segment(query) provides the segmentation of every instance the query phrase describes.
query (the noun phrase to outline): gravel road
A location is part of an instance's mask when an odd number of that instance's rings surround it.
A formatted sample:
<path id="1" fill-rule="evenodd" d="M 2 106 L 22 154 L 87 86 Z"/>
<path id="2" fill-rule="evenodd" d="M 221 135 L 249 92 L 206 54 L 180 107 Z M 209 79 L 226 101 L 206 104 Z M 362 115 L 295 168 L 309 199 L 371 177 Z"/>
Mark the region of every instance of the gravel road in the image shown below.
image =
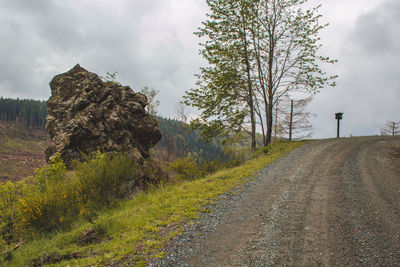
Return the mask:
<path id="1" fill-rule="evenodd" d="M 166 249 L 166 257 L 149 262 L 149 266 L 396 266 L 400 266 L 400 137 L 362 137 L 356 138 L 336 139 L 312 142 L 294 151 L 289 155 L 266 167 L 245 185 L 223 195 L 217 205 L 210 207 L 211 213 L 202 214 L 200 219 L 187 225 L 185 233 L 174 238 Z"/>

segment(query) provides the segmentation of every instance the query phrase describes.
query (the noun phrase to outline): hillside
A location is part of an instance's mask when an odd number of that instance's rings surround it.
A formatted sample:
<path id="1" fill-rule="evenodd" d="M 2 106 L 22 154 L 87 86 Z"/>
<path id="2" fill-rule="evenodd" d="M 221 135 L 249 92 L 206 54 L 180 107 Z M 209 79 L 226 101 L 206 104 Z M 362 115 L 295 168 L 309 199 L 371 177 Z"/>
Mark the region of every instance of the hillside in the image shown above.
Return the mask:
<path id="1" fill-rule="evenodd" d="M 88 175 L 93 178 L 93 171 L 97 173 L 95 168 L 81 168 L 71 180 L 58 163 L 54 164 L 41 174 L 54 174 L 43 187 L 33 184 L 18 185 L 14 187 L 10 182 L 4 186 L 3 192 L 8 192 L 12 198 L 11 202 L 2 202 L 4 212 L 0 213 L 5 215 L 0 222 L 3 244 L 0 243 L 0 266 L 143 266 L 152 259 L 164 256 L 163 249 L 172 238 L 182 233 L 187 225 L 193 225 L 202 214 L 210 213 L 213 206 L 220 199 L 225 197 L 221 194 L 235 188 L 236 189 L 224 196 L 234 196 L 243 189 L 240 185 L 246 182 L 258 171 L 276 159 L 288 153 L 293 149 L 302 145 L 302 143 L 280 142 L 270 146 L 269 154 L 262 153 L 237 168 L 224 168 L 210 175 L 193 180 L 188 177 L 184 180 L 168 183 L 139 194 L 131 199 L 116 200 L 108 205 L 96 207 L 91 205 L 100 203 L 104 198 L 105 191 L 99 187 L 102 183 L 91 183 L 81 191 L 82 185 L 86 185 Z M 96 179 L 104 180 L 104 157 L 100 157 L 89 163 L 92 167 L 97 166 L 101 169 Z M 121 165 L 107 164 L 107 168 L 113 169 L 113 174 L 124 168 L 114 168 Z M 86 183 L 75 183 L 83 180 Z M 106 187 L 109 191 L 113 187 Z"/>
<path id="2" fill-rule="evenodd" d="M 33 175 L 35 169 L 41 167 L 45 162 L 44 153 L 44 149 L 46 146 L 47 135 L 44 129 L 32 129 L 19 125 L 15 123 L 0 121 L 0 181 L 10 180 L 12 181 L 19 180 L 25 177 Z"/>
<path id="3" fill-rule="evenodd" d="M 162 139 L 154 147 L 153 157 L 162 161 L 173 161 L 175 158 L 189 155 L 198 160 L 199 161 L 211 161 L 217 159 L 225 160 L 227 159 L 220 140 L 216 138 L 207 144 L 197 131 L 190 131 L 188 125 L 174 119 L 165 118 L 161 117 L 157 117 L 162 133 Z"/>

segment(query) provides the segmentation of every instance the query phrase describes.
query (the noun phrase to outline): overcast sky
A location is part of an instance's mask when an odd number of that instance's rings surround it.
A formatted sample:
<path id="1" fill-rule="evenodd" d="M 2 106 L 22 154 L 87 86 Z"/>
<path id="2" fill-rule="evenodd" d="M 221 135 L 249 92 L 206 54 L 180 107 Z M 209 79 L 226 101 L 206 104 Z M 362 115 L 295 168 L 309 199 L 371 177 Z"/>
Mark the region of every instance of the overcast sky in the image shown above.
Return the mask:
<path id="1" fill-rule="evenodd" d="M 0 96 L 38 99 L 45 100 L 51 95 L 48 84 L 54 75 L 67 71 L 77 63 L 88 70 L 103 76 L 108 72 L 118 71 L 117 80 L 137 90 L 145 86 L 159 90 L 160 114 L 166 117 L 173 117 L 178 103 L 185 91 L 195 87 L 195 74 L 205 62 L 198 54 L 198 39 L 193 34 L 205 18 L 207 7 L 205 0 L 0 0 Z M 338 87 L 322 89 L 308 108 L 318 116 L 312 121 L 315 131 L 314 138 L 334 137 L 336 133 L 335 112 L 344 112 L 342 127 L 343 136 L 380 134 L 380 127 L 388 120 L 400 121 L 400 0 L 309 0 L 312 5 L 322 4 L 323 21 L 331 24 L 321 33 L 323 48 L 320 52 L 340 61 L 329 69 L 330 74 L 339 74 Z"/>

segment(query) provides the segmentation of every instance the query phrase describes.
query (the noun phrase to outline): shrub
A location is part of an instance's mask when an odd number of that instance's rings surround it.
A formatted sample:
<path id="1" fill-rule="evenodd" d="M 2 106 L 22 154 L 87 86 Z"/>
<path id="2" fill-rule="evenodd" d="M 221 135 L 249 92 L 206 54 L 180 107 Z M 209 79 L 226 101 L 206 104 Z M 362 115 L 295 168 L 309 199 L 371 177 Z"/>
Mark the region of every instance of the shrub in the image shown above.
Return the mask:
<path id="1" fill-rule="evenodd" d="M 36 182 L 39 190 L 42 191 L 46 190 L 47 187 L 52 183 L 57 183 L 66 179 L 67 171 L 66 166 L 61 157 L 61 153 L 56 153 L 56 154 L 52 156 L 50 160 L 50 164 L 47 165 L 42 168 L 35 171 Z"/>
<path id="2" fill-rule="evenodd" d="M 197 164 L 196 160 L 189 156 L 182 158 L 178 158 L 173 162 L 168 163 L 168 168 L 175 174 L 177 179 L 180 180 L 193 180 L 202 176 L 201 169 L 199 165 Z"/>
<path id="3" fill-rule="evenodd" d="M 81 213 L 88 211 L 92 211 L 107 205 L 111 204 L 113 200 L 123 197 L 121 194 L 121 186 L 128 181 L 134 181 L 139 177 L 140 173 L 139 167 L 125 154 L 117 154 L 111 155 L 98 152 L 86 160 L 88 161 L 81 163 L 75 163 L 75 175 L 74 182 L 81 204 Z"/>
<path id="4" fill-rule="evenodd" d="M 166 166 L 162 164 L 159 162 L 155 161 L 151 158 L 148 158 L 141 167 L 143 174 L 143 180 L 144 180 L 146 184 L 142 185 L 146 188 L 155 186 L 161 184 L 165 184 L 170 179 Z"/>
<path id="5" fill-rule="evenodd" d="M 20 234 L 18 230 L 18 223 L 20 219 L 20 215 L 18 207 L 18 202 L 23 193 L 25 185 L 26 185 L 24 181 L 18 182 L 12 182 L 8 181 L 5 183 L 0 185 L 0 252 L 4 252 L 7 245 L 17 240 Z"/>
<path id="6" fill-rule="evenodd" d="M 244 151 L 237 151 L 234 153 L 230 154 L 230 155 L 229 159 L 227 163 L 227 167 L 236 167 L 242 165 L 248 158 L 248 156 L 246 152 Z"/>
<path id="7" fill-rule="evenodd" d="M 203 161 L 199 164 L 201 169 L 201 172 L 203 177 L 209 174 L 211 174 L 225 167 L 225 162 L 224 164 L 221 160 L 217 159 L 218 160 L 210 161 Z"/>
<path id="8" fill-rule="evenodd" d="M 64 180 L 51 183 L 46 183 L 46 187 L 33 187 L 26 193 L 24 197 L 20 199 L 20 208 L 22 216 L 21 223 L 22 227 L 29 230 L 31 228 L 43 231 L 51 230 L 68 224 L 74 219 L 79 210 L 77 195 L 69 180 Z"/>
<path id="9" fill-rule="evenodd" d="M 91 216 L 98 209 L 108 205 L 115 199 L 120 197 L 120 190 L 121 186 L 124 182 L 134 180 L 138 175 L 138 169 L 126 155 L 112 155 L 97 153 L 87 158 L 87 162 L 75 162 L 75 173 L 68 173 L 64 164 L 59 154 L 54 157 L 49 164 L 36 172 L 36 184 L 29 185 L 25 193 L 19 200 L 18 206 L 21 216 L 20 224 L 21 228 L 29 230 L 30 229 L 42 231 L 47 231 L 68 225 L 80 215 Z"/>
<path id="10" fill-rule="evenodd" d="M 35 180 L 36 184 L 27 185 L 27 189 L 25 193 L 19 200 L 19 207 L 21 214 L 21 219 L 20 223 L 22 228 L 28 229 L 33 228 L 39 230 L 48 230 L 56 228 L 72 220 L 79 210 L 77 194 L 75 189 L 67 175 L 67 170 L 65 165 L 61 158 L 61 154 L 56 154 L 51 160 L 49 164 L 35 171 Z"/>

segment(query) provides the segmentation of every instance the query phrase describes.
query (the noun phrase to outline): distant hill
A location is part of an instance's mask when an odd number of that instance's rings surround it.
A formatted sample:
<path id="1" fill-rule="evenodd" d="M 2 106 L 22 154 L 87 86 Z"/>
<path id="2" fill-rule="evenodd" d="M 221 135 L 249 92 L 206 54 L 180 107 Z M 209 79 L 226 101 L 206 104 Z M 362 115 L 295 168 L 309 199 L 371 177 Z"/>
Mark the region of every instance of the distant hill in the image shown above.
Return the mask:
<path id="1" fill-rule="evenodd" d="M 44 129 L 33 129 L 22 126 L 14 122 L 8 122 L 0 121 L 0 181 L 11 180 L 19 180 L 25 177 L 33 175 L 35 169 L 40 167 L 45 164 L 44 148 L 46 147 L 47 138 L 47 134 Z"/>
<path id="2" fill-rule="evenodd" d="M 34 174 L 34 170 L 45 164 L 44 150 L 47 145 L 47 134 L 45 130 L 45 120 L 47 113 L 47 108 L 45 102 L 41 101 L 25 99 L 11 99 L 0 97 L 0 181 L 11 180 L 18 180 Z"/>
<path id="3" fill-rule="evenodd" d="M 154 148 L 155 152 L 161 153 L 161 155 L 152 155 L 165 161 L 170 161 L 178 157 L 190 155 L 200 161 L 209 161 L 217 159 L 225 160 L 226 156 L 224 153 L 223 147 L 219 139 L 214 139 L 210 142 L 206 143 L 199 133 L 198 131 L 190 131 L 188 125 L 174 119 L 168 119 L 160 117 L 157 117 L 162 131 L 162 138 L 159 143 L 158 142 Z M 183 137 L 183 143 L 182 140 L 182 135 Z"/>

